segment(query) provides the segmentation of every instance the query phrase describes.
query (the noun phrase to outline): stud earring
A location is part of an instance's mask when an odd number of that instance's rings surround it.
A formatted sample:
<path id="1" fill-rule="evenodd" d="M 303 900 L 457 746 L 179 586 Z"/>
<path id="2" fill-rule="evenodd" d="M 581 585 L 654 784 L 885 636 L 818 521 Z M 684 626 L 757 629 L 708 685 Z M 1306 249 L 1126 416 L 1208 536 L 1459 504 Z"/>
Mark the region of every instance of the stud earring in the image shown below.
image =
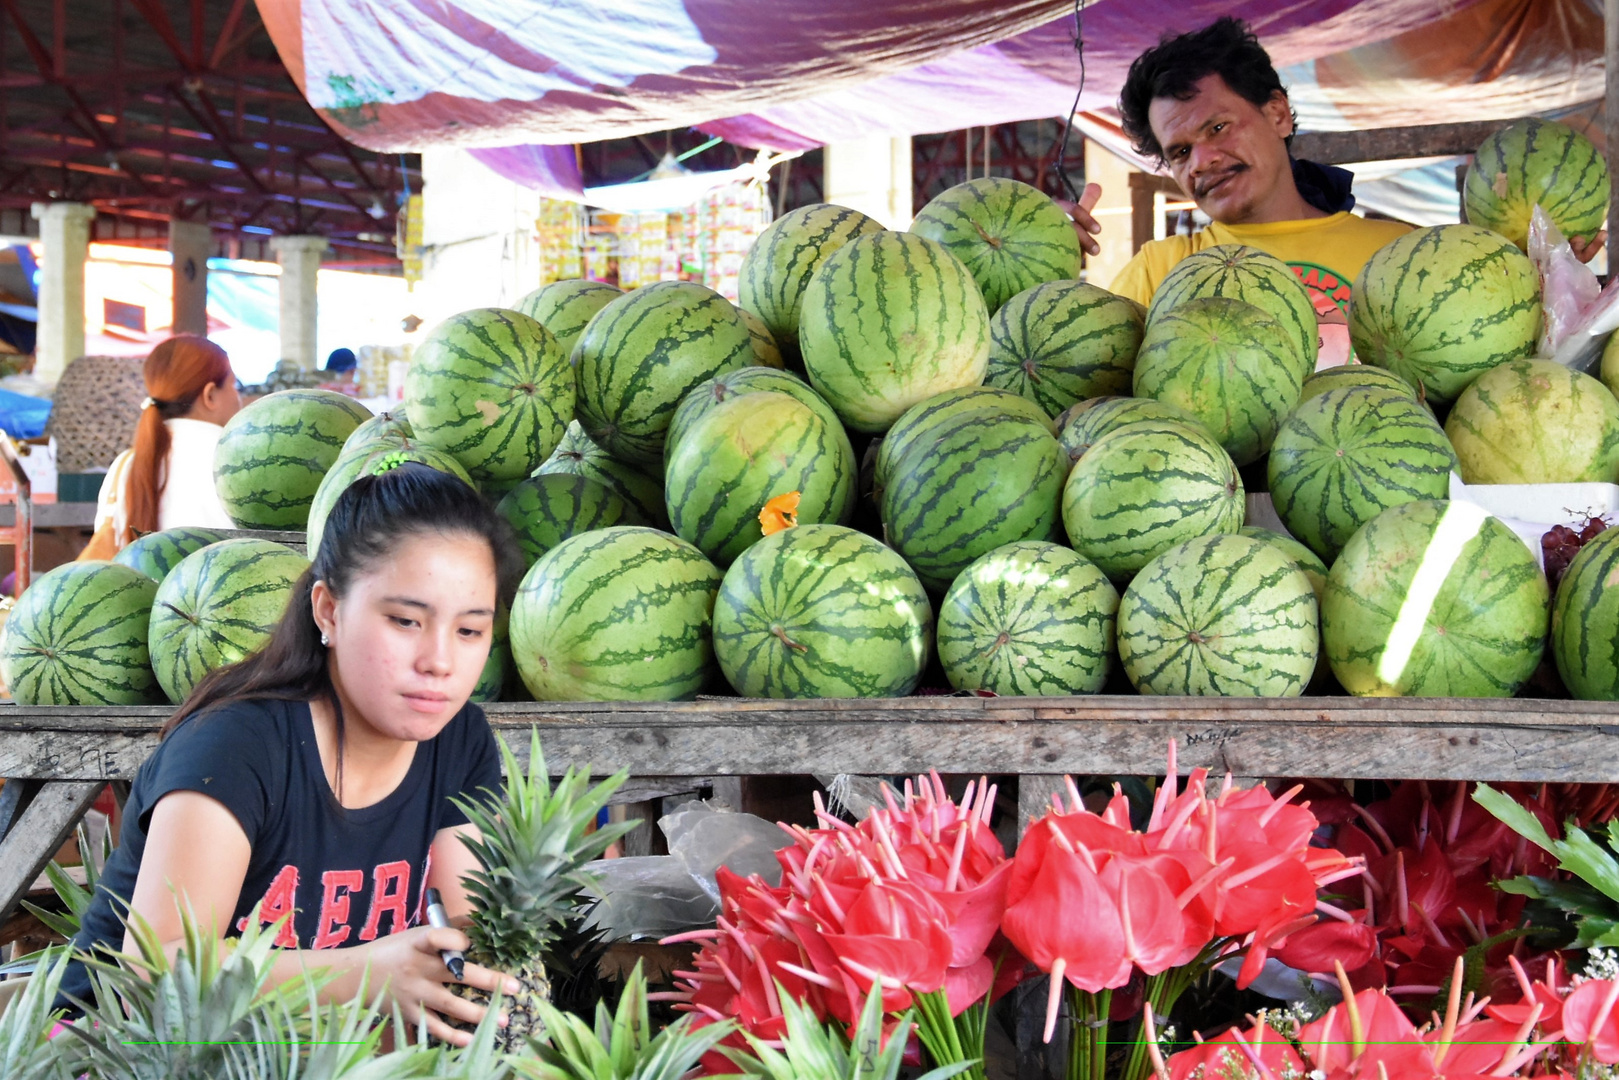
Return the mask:
<path id="1" fill-rule="evenodd" d="M 327 634 L 323 632 L 321 635 L 320 641 L 322 646 L 330 646 L 330 640 Z"/>

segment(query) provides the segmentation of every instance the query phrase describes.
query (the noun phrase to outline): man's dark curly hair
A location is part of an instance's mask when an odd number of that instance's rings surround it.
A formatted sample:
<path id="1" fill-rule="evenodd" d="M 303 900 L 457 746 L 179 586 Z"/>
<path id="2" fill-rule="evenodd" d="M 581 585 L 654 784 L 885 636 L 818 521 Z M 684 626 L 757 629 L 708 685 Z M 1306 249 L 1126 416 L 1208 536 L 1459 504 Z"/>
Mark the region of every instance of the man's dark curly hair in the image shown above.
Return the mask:
<path id="1" fill-rule="evenodd" d="M 1157 46 L 1144 52 L 1131 65 L 1119 101 L 1123 127 L 1138 153 L 1162 160 L 1164 151 L 1149 125 L 1148 112 L 1152 100 L 1168 97 L 1183 101 L 1191 99 L 1196 82 L 1211 74 L 1218 74 L 1233 91 L 1260 108 L 1278 91 L 1286 93 L 1269 56 L 1245 22 L 1226 15 L 1203 29 L 1174 36 L 1165 35 Z"/>

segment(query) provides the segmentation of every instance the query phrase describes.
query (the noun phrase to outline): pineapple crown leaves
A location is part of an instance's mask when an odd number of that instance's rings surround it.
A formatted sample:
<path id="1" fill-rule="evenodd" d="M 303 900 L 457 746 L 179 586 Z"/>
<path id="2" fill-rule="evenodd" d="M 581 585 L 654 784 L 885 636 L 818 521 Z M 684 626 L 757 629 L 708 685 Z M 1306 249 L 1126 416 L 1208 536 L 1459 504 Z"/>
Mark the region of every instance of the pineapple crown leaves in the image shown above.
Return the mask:
<path id="1" fill-rule="evenodd" d="M 66 1080 L 82 1071 L 73 1067 L 71 1041 L 55 1042 L 48 1037 L 59 1014 L 51 1008 L 71 955 L 67 948 L 47 949 L 36 957 L 38 965 L 29 983 L 0 1015 L 0 1075 L 9 1080 Z"/>
<path id="2" fill-rule="evenodd" d="M 654 1034 L 649 1012 L 645 978 L 639 961 L 624 987 L 616 1009 L 611 1014 L 604 1003 L 597 1004 L 594 1028 L 576 1015 L 559 1010 L 545 1001 L 537 1004 L 545 1035 L 530 1040 L 531 1056 L 517 1060 L 517 1071 L 533 1080 L 678 1080 L 697 1065 L 701 1058 L 735 1030 L 731 1021 L 694 1028 L 695 1017 L 688 1016 Z"/>
<path id="3" fill-rule="evenodd" d="M 42 909 L 25 900 L 20 905 L 53 931 L 70 940 L 76 936 L 84 913 L 93 900 L 99 878 L 96 865 L 104 865 L 112 850 L 112 829 L 108 829 L 102 833 L 99 854 L 93 849 L 97 846 L 90 840 L 85 824 L 81 821 L 76 830 L 78 850 L 86 881 L 82 887 L 64 870 L 53 861 L 46 864 L 44 872 L 52 888 L 67 910 L 66 914 Z"/>
<path id="4" fill-rule="evenodd" d="M 801 1004 L 777 984 L 786 1028 L 780 1051 L 749 1033 L 744 1033 L 752 1053 L 720 1048 L 748 1077 L 760 1080 L 896 1080 L 902 1066 L 904 1051 L 913 1025 L 909 1011 L 900 1018 L 884 1044 L 883 1033 L 883 1012 L 880 988 L 874 988 L 862 1009 L 851 1039 L 846 1039 L 838 1026 L 823 1024 L 808 1006 Z M 935 1068 L 917 1080 L 947 1080 L 973 1067 L 974 1061 L 962 1061 Z"/>
<path id="5" fill-rule="evenodd" d="M 528 771 L 525 775 L 508 745 L 500 744 L 506 778 L 504 792 L 488 792 L 488 800 L 453 800 L 482 836 L 462 838 L 480 866 L 462 879 L 474 906 L 468 932 L 475 956 L 498 967 L 519 966 L 537 956 L 557 935 L 557 926 L 579 904 L 578 893 L 593 882 L 586 865 L 639 823 L 627 822 L 588 832 L 600 811 L 628 776 L 624 770 L 590 788 L 588 769 L 569 768 L 553 787 L 546 766 L 537 729 L 532 729 Z"/>

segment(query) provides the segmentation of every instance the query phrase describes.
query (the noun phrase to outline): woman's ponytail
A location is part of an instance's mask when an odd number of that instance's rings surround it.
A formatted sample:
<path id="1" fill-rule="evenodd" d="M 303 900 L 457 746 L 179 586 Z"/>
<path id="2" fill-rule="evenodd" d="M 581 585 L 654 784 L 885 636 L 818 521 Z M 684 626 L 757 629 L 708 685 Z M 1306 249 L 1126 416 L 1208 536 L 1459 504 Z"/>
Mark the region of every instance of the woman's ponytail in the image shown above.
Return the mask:
<path id="1" fill-rule="evenodd" d="M 207 339 L 191 335 L 177 335 L 157 345 L 146 360 L 143 375 L 148 394 L 138 422 L 125 489 L 125 534 L 117 538 L 121 547 L 140 535 L 157 530 L 170 438 L 165 422 L 185 416 L 209 383 L 223 387 L 235 378 L 225 351 Z"/>

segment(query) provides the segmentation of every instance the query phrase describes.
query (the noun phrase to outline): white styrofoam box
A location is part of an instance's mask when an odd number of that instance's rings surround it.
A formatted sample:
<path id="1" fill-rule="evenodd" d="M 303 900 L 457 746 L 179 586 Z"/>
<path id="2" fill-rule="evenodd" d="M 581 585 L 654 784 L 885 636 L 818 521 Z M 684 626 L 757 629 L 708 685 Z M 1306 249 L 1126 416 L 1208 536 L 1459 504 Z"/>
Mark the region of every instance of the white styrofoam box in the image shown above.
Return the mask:
<path id="1" fill-rule="evenodd" d="M 1454 472 L 1451 478 L 1450 499 L 1473 503 L 1501 520 L 1519 536 L 1543 564 L 1542 536 L 1555 525 L 1582 526 L 1588 518 L 1602 516 L 1612 523 L 1619 523 L 1619 485 L 1606 483 L 1562 483 L 1507 485 L 1465 485 Z"/>

